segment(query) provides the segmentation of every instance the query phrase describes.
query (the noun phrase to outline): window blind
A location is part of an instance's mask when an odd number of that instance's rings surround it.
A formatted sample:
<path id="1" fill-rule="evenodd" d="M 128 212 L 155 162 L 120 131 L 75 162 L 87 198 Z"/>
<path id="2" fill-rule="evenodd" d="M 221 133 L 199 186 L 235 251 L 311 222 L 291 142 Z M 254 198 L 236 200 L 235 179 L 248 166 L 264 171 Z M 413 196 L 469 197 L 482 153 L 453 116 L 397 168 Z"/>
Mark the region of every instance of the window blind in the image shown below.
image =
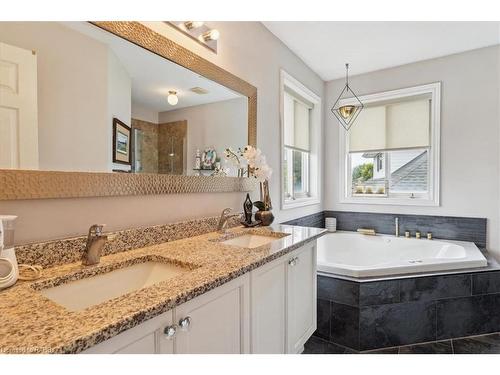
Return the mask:
<path id="1" fill-rule="evenodd" d="M 310 111 L 311 107 L 307 104 L 299 100 L 294 96 L 287 92 L 284 92 L 284 145 L 288 147 L 306 151 L 310 151 Z"/>
<path id="2" fill-rule="evenodd" d="M 357 122 L 351 129 L 349 135 L 349 152 L 368 152 L 390 150 L 397 150 L 429 147 L 430 143 L 430 100 L 419 98 L 416 99 L 365 108 L 358 117 Z"/>

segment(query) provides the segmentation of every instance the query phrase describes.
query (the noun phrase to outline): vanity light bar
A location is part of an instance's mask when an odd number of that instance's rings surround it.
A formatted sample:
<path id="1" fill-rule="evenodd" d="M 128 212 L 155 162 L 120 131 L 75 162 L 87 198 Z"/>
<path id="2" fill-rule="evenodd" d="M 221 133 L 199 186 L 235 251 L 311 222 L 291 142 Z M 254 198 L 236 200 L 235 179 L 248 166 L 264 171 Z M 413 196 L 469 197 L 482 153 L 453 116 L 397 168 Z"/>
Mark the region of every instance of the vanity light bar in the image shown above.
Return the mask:
<path id="1" fill-rule="evenodd" d="M 186 35 L 200 44 L 214 52 L 217 53 L 217 41 L 220 37 L 220 33 L 217 29 L 211 28 L 202 21 L 163 21 L 167 24 Z"/>
<path id="2" fill-rule="evenodd" d="M 204 22 L 202 21 L 185 21 L 184 24 L 185 28 L 189 30 L 193 29 L 198 28 L 204 25 Z"/>

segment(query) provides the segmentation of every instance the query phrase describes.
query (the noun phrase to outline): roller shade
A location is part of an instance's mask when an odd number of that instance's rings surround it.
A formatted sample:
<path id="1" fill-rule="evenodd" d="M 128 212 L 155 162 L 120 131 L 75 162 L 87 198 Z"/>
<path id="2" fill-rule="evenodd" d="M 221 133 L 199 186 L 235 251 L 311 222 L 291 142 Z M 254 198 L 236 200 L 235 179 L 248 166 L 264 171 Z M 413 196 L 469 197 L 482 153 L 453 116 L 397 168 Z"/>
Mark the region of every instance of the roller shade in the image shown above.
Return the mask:
<path id="1" fill-rule="evenodd" d="M 299 100 L 288 92 L 284 92 L 284 142 L 285 146 L 302 150 L 309 151 L 310 149 L 310 111 L 311 107 L 307 104 Z"/>
<path id="2" fill-rule="evenodd" d="M 349 152 L 363 152 L 420 148 L 425 148 L 430 146 L 430 99 L 420 99 L 416 100 L 412 100 L 365 108 L 360 114 L 355 125 L 351 128 L 349 136 Z"/>

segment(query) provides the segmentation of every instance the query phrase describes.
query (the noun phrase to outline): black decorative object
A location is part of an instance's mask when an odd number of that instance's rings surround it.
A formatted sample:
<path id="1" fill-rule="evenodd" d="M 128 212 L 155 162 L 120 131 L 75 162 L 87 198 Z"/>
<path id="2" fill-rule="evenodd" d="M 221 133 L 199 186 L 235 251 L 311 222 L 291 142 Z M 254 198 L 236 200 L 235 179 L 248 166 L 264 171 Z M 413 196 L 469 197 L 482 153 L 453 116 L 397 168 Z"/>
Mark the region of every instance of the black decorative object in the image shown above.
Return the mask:
<path id="1" fill-rule="evenodd" d="M 245 218 L 245 223 L 249 225 L 253 224 L 252 223 L 252 218 L 253 204 L 248 193 L 247 192 L 246 198 L 243 205 L 244 212 Z"/>

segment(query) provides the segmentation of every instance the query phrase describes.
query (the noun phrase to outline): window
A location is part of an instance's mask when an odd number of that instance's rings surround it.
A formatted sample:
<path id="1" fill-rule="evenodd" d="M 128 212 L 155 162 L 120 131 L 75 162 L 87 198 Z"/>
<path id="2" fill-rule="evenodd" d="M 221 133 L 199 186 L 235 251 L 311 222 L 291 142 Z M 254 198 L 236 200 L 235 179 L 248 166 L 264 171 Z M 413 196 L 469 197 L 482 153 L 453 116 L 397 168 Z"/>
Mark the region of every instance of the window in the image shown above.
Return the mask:
<path id="1" fill-rule="evenodd" d="M 340 150 L 343 155 L 341 201 L 348 203 L 402 204 L 419 205 L 439 205 L 439 129 L 440 83 L 359 97 L 365 106 L 351 130 L 340 137 Z"/>
<path id="2" fill-rule="evenodd" d="M 310 144 L 309 140 L 310 126 L 310 112 L 312 108 L 310 105 L 301 101 L 285 90 L 284 97 L 284 150 L 283 163 L 285 183 L 285 188 L 284 192 L 286 200 L 309 197 L 310 196 L 309 181 L 309 166 Z"/>
<path id="3" fill-rule="evenodd" d="M 282 147 L 282 208 L 288 208 L 319 203 L 319 151 L 321 124 L 321 105 L 319 97 L 282 70 L 281 76 L 282 82 L 281 91 Z"/>

